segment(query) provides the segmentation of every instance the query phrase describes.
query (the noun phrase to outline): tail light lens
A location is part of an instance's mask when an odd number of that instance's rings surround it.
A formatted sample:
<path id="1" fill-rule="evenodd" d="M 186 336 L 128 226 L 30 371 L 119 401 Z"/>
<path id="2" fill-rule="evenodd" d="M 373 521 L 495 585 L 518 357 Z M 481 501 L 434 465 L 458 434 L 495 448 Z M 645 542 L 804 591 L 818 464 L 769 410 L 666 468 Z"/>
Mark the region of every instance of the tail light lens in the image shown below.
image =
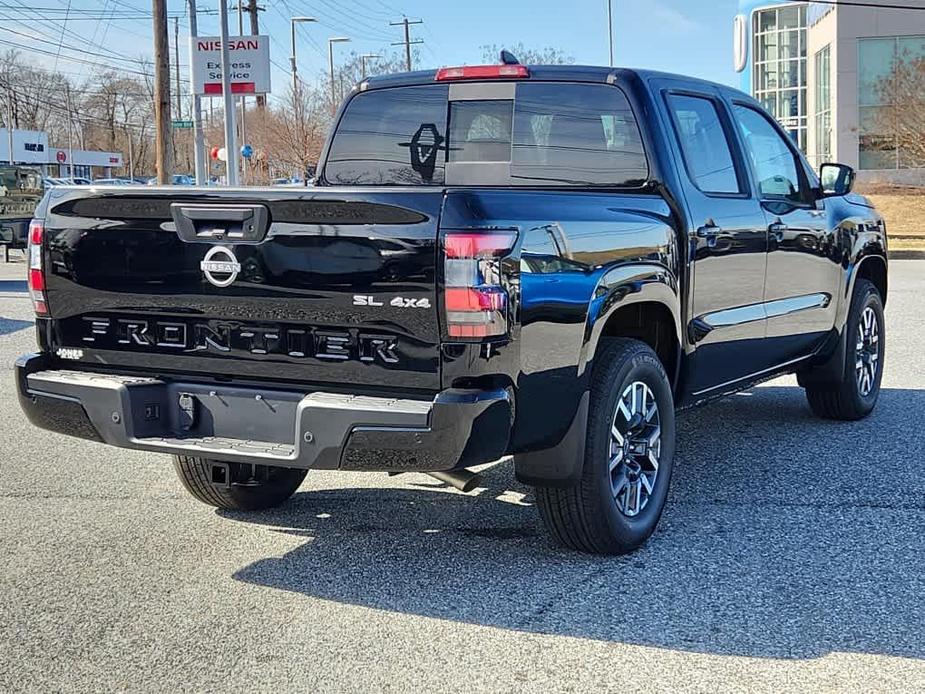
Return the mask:
<path id="1" fill-rule="evenodd" d="M 449 232 L 444 237 L 445 269 L 445 287 L 444 300 L 446 315 L 447 334 L 452 338 L 480 338 L 503 335 L 508 332 L 508 294 L 503 286 L 501 276 L 501 259 L 513 246 L 516 240 L 516 232 L 511 230 L 476 232 Z"/>
<path id="2" fill-rule="evenodd" d="M 473 79 L 529 78 L 529 69 L 523 65 L 517 64 L 515 65 L 492 65 L 447 67 L 441 68 L 436 72 L 435 81 L 449 81 Z"/>
<path id="3" fill-rule="evenodd" d="M 36 315 L 47 316 L 48 310 L 45 292 L 45 281 L 43 267 L 42 244 L 43 246 L 44 227 L 41 220 L 32 220 L 29 227 L 28 246 L 29 267 L 28 272 L 28 287 Z"/>

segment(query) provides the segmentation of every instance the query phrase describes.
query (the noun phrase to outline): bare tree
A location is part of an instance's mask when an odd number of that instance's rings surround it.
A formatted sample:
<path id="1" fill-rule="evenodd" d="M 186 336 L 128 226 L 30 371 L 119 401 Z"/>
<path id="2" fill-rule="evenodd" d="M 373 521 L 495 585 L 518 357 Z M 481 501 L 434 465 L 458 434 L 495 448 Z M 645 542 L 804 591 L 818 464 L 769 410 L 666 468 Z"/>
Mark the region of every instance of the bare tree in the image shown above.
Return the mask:
<path id="1" fill-rule="evenodd" d="M 887 152 L 898 148 L 899 165 L 903 168 L 914 168 L 925 167 L 925 57 L 912 57 L 906 55 L 895 58 L 890 72 L 876 87 L 882 105 L 875 108 L 865 136 L 871 146 L 881 147 Z"/>
<path id="2" fill-rule="evenodd" d="M 550 46 L 535 48 L 528 48 L 521 42 L 510 46 L 501 46 L 494 44 L 480 46 L 482 62 L 489 63 L 495 63 L 499 61 L 501 52 L 504 48 L 514 55 L 524 65 L 542 65 L 571 64 L 575 62 L 574 57 L 567 54 L 561 49 Z"/>
<path id="3" fill-rule="evenodd" d="M 290 90 L 285 101 L 266 110 L 263 127 L 252 131 L 252 141 L 258 154 L 258 159 L 267 176 L 296 174 L 303 178 L 313 171 L 320 155 L 330 122 L 329 100 L 321 97 L 326 92 L 307 89 L 303 86 L 300 90 Z"/>

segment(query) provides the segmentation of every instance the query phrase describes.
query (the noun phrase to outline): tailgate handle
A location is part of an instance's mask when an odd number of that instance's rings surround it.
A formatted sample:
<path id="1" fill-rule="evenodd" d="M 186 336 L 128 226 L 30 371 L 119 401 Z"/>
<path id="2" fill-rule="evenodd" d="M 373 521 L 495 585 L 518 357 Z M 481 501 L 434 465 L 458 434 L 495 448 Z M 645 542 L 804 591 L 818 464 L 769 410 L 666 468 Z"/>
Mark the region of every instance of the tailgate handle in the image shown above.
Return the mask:
<path id="1" fill-rule="evenodd" d="M 208 242 L 229 241 L 237 243 L 259 243 L 265 238 L 269 225 L 269 211 L 266 206 L 258 204 L 234 204 L 220 205 L 171 203 L 171 211 L 178 235 L 185 242 Z"/>

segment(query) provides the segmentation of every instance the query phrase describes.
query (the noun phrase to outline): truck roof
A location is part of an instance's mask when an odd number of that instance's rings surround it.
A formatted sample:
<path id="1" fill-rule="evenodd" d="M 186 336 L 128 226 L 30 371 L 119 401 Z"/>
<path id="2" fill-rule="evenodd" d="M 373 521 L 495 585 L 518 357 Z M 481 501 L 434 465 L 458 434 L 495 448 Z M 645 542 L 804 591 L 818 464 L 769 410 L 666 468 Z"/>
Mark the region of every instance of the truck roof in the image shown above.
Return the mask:
<path id="1" fill-rule="evenodd" d="M 708 85 L 729 91 L 738 91 L 730 86 L 684 75 L 660 72 L 655 70 L 614 67 L 579 65 L 527 65 L 530 75 L 528 79 L 532 81 L 568 81 L 608 83 L 613 81 L 614 76 L 636 76 L 644 82 L 652 78 L 666 78 L 686 82 L 692 85 Z M 368 77 L 364 81 L 367 89 L 430 84 L 435 82 L 437 70 L 423 70 Z"/>

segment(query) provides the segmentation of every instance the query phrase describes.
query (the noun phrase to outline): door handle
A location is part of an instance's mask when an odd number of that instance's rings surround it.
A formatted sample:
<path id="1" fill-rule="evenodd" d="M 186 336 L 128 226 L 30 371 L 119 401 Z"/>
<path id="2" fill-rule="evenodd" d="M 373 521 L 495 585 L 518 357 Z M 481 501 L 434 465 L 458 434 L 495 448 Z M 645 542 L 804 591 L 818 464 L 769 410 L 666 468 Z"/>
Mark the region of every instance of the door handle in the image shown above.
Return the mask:
<path id="1" fill-rule="evenodd" d="M 699 227 L 696 231 L 696 235 L 700 238 L 714 238 L 718 236 L 722 233 L 722 229 L 711 222 L 708 221 L 704 226 Z"/>
<path id="2" fill-rule="evenodd" d="M 785 232 L 790 228 L 782 222 L 778 221 L 768 226 L 769 233 L 773 236 L 777 243 L 781 243 L 783 240 Z"/>

